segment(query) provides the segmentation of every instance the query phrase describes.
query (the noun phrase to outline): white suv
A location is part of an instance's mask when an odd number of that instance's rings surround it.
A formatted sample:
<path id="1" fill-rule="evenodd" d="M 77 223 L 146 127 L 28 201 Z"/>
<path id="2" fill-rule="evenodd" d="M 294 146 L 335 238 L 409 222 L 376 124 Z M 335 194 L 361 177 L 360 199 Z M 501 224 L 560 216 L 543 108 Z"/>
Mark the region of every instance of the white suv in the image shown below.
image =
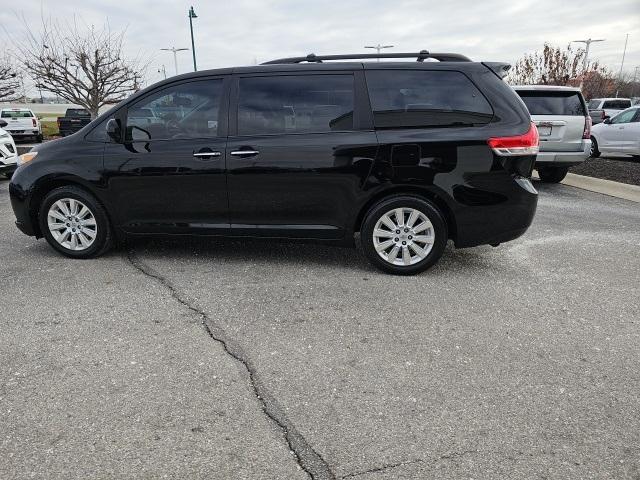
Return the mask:
<path id="1" fill-rule="evenodd" d="M 5 130 L 2 127 L 7 125 L 5 121 L 0 120 L 0 175 L 5 175 L 6 177 L 10 177 L 16 168 L 17 158 L 17 150 L 12 136 Z"/>
<path id="2" fill-rule="evenodd" d="M 33 137 L 39 142 L 42 142 L 43 137 L 42 133 L 42 129 L 40 121 L 37 117 L 30 109 L 20 108 L 6 108 L 1 110 L 0 111 L 0 119 L 7 123 L 5 130 L 9 132 L 14 138 Z"/>
<path id="3" fill-rule="evenodd" d="M 536 123 L 540 138 L 540 151 L 537 156 L 536 163 L 536 168 L 542 182 L 555 183 L 560 182 L 566 175 L 570 166 L 582 163 L 589 157 L 591 146 L 590 134 L 591 120 L 583 97 L 580 89 L 571 87 L 530 85 L 513 87 L 525 103 L 531 115 L 532 120 Z"/>

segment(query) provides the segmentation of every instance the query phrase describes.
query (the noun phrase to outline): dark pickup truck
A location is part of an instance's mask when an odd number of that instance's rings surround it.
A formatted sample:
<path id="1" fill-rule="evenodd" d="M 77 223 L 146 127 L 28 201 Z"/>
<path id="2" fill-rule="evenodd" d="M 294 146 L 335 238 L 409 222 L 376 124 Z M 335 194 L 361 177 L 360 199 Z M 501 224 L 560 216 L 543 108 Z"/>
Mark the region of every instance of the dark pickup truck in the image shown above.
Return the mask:
<path id="1" fill-rule="evenodd" d="M 90 123 L 91 119 L 90 113 L 85 109 L 70 108 L 65 111 L 65 116 L 57 118 L 57 123 L 60 135 L 62 137 L 73 134 L 81 129 L 89 123 Z"/>

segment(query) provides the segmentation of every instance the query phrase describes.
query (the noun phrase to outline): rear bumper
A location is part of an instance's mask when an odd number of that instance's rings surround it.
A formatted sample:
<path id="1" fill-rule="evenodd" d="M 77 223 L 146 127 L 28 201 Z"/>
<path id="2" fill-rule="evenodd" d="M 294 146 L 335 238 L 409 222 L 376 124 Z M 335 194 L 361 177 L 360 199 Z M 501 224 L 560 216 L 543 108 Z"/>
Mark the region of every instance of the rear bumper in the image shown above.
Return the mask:
<path id="1" fill-rule="evenodd" d="M 483 205 L 468 205 L 456 212 L 456 229 L 455 246 L 461 248 L 489 244 L 497 244 L 516 239 L 525 233 L 533 221 L 537 206 L 538 194 L 528 178 L 520 177 L 507 177 L 499 193 L 493 193 L 493 200 Z M 480 198 L 476 196 L 476 201 Z"/>
<path id="2" fill-rule="evenodd" d="M 583 146 L 582 151 L 562 152 L 550 152 L 546 151 L 538 153 L 536 160 L 536 165 L 556 165 L 567 166 L 576 165 L 584 162 L 589 157 L 591 146 L 591 140 L 586 138 L 583 142 Z"/>
<path id="3" fill-rule="evenodd" d="M 15 131 L 7 130 L 14 138 L 19 137 L 36 136 L 40 134 L 40 130 L 36 129 L 31 129 L 27 130 L 23 130 Z"/>

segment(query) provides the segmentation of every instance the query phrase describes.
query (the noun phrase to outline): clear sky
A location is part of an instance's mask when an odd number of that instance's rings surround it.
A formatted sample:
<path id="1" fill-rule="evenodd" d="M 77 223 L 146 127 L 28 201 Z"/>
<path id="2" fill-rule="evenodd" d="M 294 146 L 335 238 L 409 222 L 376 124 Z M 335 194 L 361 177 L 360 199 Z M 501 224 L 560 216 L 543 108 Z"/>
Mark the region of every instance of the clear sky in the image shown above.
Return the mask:
<path id="1" fill-rule="evenodd" d="M 158 50 L 164 47 L 190 47 L 188 8 L 193 5 L 198 17 L 194 22 L 198 69 L 251 64 L 279 57 L 311 53 L 345 53 L 365 52 L 363 45 L 393 44 L 396 51 L 417 51 L 421 49 L 462 53 L 475 60 L 516 61 L 522 54 L 541 48 L 545 41 L 564 46 L 571 40 L 589 38 L 605 38 L 605 42 L 593 44 L 590 57 L 599 60 L 617 73 L 620 67 L 625 35 L 629 33 L 625 70 L 631 73 L 640 63 L 640 0 L 437 0 L 235 0 L 231 1 L 195 0 L 22 0 L 14 2 L 3 0 L 0 9 L 0 41 L 8 47 L 25 33 L 19 17 L 23 17 L 30 27 L 37 31 L 42 15 L 62 20 L 76 18 L 88 25 L 100 26 L 108 22 L 113 30 L 126 29 L 126 53 L 132 56 L 139 55 L 149 61 L 146 84 L 160 80 L 158 69 L 164 63 L 170 76 L 174 71 L 172 54 Z M 179 57 L 180 73 L 192 69 L 191 52 L 180 52 Z"/>

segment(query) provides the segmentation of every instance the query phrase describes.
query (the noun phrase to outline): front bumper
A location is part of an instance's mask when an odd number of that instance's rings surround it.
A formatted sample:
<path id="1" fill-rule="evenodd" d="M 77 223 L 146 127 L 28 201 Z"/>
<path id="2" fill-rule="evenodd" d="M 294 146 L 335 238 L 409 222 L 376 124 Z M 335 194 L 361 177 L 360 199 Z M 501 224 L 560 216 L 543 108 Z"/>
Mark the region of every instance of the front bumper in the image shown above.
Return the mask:
<path id="1" fill-rule="evenodd" d="M 16 156 L 5 158 L 0 154 L 0 174 L 4 174 L 11 173 L 17 168 L 17 158 Z"/>
<path id="2" fill-rule="evenodd" d="M 591 148 L 591 140 L 586 138 L 583 142 L 583 147 L 582 151 L 560 152 L 554 152 L 542 151 L 538 153 L 536 160 L 536 165 L 544 164 L 549 165 L 567 166 L 576 165 L 584 162 L 589 157 Z"/>

